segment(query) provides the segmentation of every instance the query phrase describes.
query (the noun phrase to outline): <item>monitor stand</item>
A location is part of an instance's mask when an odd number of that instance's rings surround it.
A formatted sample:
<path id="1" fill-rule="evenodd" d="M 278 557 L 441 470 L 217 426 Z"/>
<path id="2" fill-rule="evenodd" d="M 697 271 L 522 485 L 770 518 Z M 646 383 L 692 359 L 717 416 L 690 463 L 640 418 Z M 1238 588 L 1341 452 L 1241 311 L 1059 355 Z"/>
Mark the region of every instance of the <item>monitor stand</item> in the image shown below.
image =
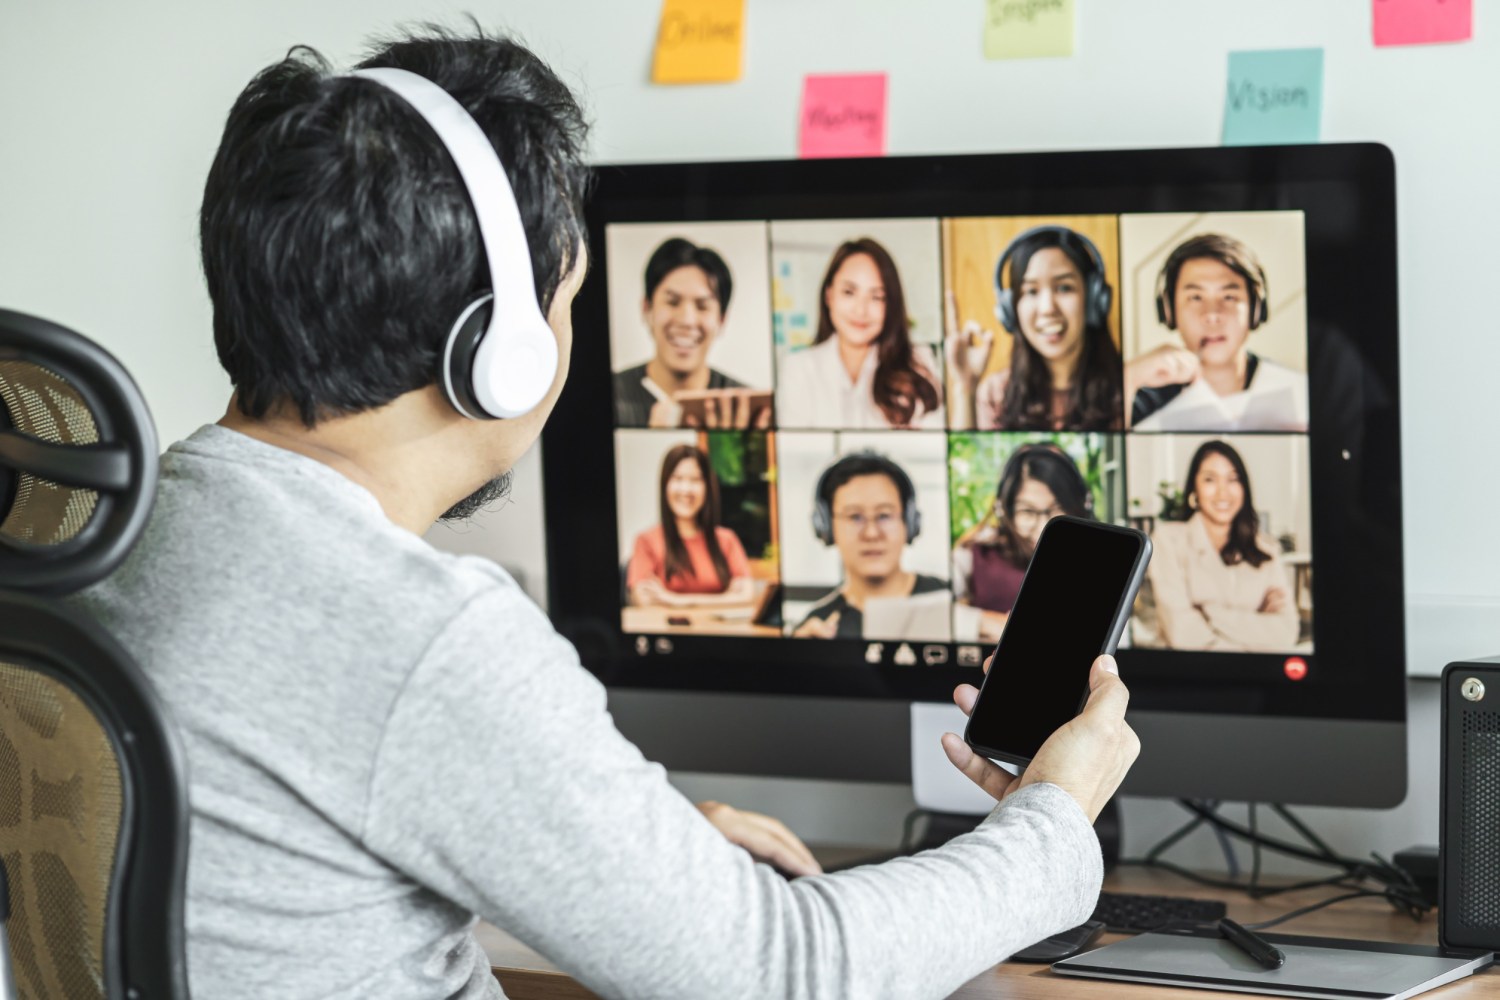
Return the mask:
<path id="1" fill-rule="evenodd" d="M 952 703 L 913 702 L 910 707 L 911 757 L 913 795 L 917 806 L 928 814 L 924 830 L 912 851 L 920 851 L 941 845 L 959 834 L 970 831 L 994 808 L 994 800 L 953 766 L 941 745 L 941 736 L 947 732 L 962 735 L 968 718 Z M 1121 829 L 1119 810 L 1115 799 L 1110 799 L 1094 824 L 1100 839 L 1106 869 L 1111 869 L 1120 857 Z M 1010 765 L 1000 764 L 1006 770 L 1016 773 Z"/>

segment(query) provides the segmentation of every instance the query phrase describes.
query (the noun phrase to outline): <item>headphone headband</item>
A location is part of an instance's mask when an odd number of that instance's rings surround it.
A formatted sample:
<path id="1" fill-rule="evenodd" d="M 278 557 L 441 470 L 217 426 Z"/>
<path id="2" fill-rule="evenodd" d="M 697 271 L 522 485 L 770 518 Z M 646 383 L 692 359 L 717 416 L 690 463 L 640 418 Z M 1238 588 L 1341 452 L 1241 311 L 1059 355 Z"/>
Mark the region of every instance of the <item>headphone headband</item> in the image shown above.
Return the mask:
<path id="1" fill-rule="evenodd" d="M 530 251 L 518 205 L 502 164 L 488 138 L 462 105 L 440 86 L 417 74 L 397 68 L 358 69 L 349 76 L 374 81 L 399 96 L 428 123 L 453 160 L 474 209 L 490 277 L 491 294 L 467 305 L 444 345 L 443 383 L 453 405 L 467 417 L 517 417 L 538 405 L 551 387 L 558 367 L 558 345 L 537 301 Z"/>
<path id="2" fill-rule="evenodd" d="M 1085 478 L 1072 457 L 1056 443 L 1048 441 L 1033 441 L 1021 445 L 1008 457 L 996 488 L 996 501 L 1001 502 L 1005 484 L 1014 476 L 1018 474 L 1023 462 L 1031 458 L 1051 458 L 1058 466 L 1066 469 L 1065 475 L 1077 487 L 1084 499 L 1085 509 L 1089 516 L 1093 516 L 1094 498 Z"/>

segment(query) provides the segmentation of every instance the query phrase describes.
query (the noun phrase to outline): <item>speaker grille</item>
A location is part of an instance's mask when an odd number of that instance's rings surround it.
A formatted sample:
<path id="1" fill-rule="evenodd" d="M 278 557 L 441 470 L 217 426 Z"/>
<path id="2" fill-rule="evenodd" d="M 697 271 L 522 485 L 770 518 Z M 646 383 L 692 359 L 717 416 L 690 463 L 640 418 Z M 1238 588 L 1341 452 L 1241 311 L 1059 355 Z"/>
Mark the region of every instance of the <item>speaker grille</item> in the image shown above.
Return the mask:
<path id="1" fill-rule="evenodd" d="M 1478 931 L 1500 930 L 1500 880 L 1495 873 L 1500 872 L 1500 808 L 1500 713 L 1463 711 L 1461 770 L 1462 801 L 1459 846 L 1460 870 L 1473 876 L 1460 880 L 1455 917 L 1462 927 Z"/>

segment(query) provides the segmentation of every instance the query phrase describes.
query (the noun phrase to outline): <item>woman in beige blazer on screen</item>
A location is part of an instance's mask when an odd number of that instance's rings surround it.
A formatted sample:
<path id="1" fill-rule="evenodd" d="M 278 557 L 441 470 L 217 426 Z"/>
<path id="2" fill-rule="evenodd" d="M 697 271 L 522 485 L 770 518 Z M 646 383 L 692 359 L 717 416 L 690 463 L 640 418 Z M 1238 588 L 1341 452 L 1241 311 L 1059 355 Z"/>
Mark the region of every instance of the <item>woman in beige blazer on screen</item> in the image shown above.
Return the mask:
<path id="1" fill-rule="evenodd" d="M 1221 440 L 1202 444 L 1191 460 L 1185 490 L 1187 503 L 1194 512 L 1186 522 L 1160 523 L 1152 535 L 1154 550 L 1148 573 L 1156 606 L 1160 640 L 1167 648 L 1199 650 L 1290 651 L 1296 648 L 1300 622 L 1289 592 L 1286 574 L 1273 539 L 1260 533 L 1245 465 L 1236 450 Z"/>

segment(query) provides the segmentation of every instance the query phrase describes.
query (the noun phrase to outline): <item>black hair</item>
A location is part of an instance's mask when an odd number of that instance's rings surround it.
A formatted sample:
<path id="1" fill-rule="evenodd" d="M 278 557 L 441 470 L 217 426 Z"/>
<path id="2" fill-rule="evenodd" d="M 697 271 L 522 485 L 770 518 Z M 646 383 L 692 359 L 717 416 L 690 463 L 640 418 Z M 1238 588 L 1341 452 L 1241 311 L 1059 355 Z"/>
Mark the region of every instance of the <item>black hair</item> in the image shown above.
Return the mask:
<path id="1" fill-rule="evenodd" d="M 1089 325 L 1084 330 L 1079 364 L 1069 392 L 1068 413 L 1062 424 L 1070 430 L 1107 430 L 1116 428 L 1123 419 L 1122 360 L 1106 322 Z M 1011 372 L 1001 403 L 1000 426 L 1007 429 L 1054 430 L 1052 403 L 1052 376 L 1044 360 L 1019 330 L 1012 339 Z M 1032 256 L 1044 249 L 1057 248 L 1078 268 L 1085 298 L 1090 277 L 1099 271 L 1081 236 L 1068 229 L 1050 227 L 1036 231 L 1010 248 L 1009 287 L 1017 297 Z"/>
<path id="2" fill-rule="evenodd" d="M 645 300 L 650 301 L 661 282 L 672 272 L 683 267 L 696 267 L 703 271 L 719 303 L 721 314 L 727 313 L 733 286 L 730 270 L 720 254 L 711 248 L 699 246 L 683 238 L 675 237 L 665 241 L 653 252 L 646 265 L 644 276 Z"/>
<path id="3" fill-rule="evenodd" d="M 1191 459 L 1183 496 L 1189 507 L 1196 509 L 1196 477 L 1204 460 L 1211 454 L 1219 455 L 1231 463 L 1243 489 L 1243 503 L 1231 522 L 1228 540 L 1220 552 L 1224 565 L 1232 566 L 1242 561 L 1257 568 L 1272 557 L 1258 546 L 1258 518 L 1254 506 L 1250 482 L 1245 464 L 1236 450 L 1224 441 L 1210 440 L 1201 445 Z"/>
<path id="4" fill-rule="evenodd" d="M 892 257 L 880 243 L 868 236 L 841 243 L 831 258 L 819 293 L 819 321 L 814 343 L 819 344 L 836 335 L 826 297 L 839 270 L 850 257 L 861 255 L 869 257 L 879 273 L 884 291 L 884 322 L 876 339 L 877 365 L 872 382 L 872 398 L 892 427 L 909 427 L 920 403 L 924 413 L 936 410 L 940 403 L 934 377 L 914 356 L 909 333 L 910 324 L 898 270 Z"/>
<path id="5" fill-rule="evenodd" d="M 450 156 L 425 121 L 398 95 L 372 81 L 336 76 L 323 56 L 300 45 L 254 77 L 232 106 L 205 188 L 200 217 L 200 242 L 218 355 L 235 388 L 240 412 L 255 419 L 284 404 L 310 427 L 326 417 L 372 409 L 437 380 L 445 337 L 466 305 L 489 289 L 488 271 L 472 205 Z M 586 240 L 581 208 L 590 174 L 583 158 L 587 124 L 573 95 L 545 63 L 514 40 L 426 25 L 377 46 L 359 67 L 396 67 L 419 74 L 451 93 L 478 123 L 505 164 L 529 244 L 538 300 L 545 316 L 566 272 L 577 264 Z"/>
<path id="6" fill-rule="evenodd" d="M 906 471 L 893 460 L 873 452 L 857 452 L 840 459 L 825 471 L 819 482 L 817 501 L 827 506 L 830 512 L 834 496 L 839 488 L 858 477 L 872 475 L 885 476 L 895 485 L 901 497 L 902 511 L 906 513 L 908 505 L 915 502 L 915 487 Z"/>

